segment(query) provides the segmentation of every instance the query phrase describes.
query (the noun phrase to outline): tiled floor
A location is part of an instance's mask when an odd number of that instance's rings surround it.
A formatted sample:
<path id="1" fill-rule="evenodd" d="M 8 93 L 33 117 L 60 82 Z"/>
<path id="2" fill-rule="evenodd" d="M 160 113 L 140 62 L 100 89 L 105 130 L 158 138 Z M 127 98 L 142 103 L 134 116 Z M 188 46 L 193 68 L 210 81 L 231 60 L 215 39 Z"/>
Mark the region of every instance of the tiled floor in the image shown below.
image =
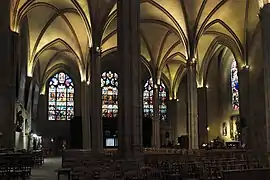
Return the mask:
<path id="1" fill-rule="evenodd" d="M 32 174 L 30 178 L 30 180 L 57 180 L 57 175 L 55 171 L 56 170 L 60 168 L 61 166 L 62 161 L 60 157 L 53 157 L 48 158 L 45 158 L 44 163 L 41 167 L 37 168 L 33 168 L 32 170 Z"/>

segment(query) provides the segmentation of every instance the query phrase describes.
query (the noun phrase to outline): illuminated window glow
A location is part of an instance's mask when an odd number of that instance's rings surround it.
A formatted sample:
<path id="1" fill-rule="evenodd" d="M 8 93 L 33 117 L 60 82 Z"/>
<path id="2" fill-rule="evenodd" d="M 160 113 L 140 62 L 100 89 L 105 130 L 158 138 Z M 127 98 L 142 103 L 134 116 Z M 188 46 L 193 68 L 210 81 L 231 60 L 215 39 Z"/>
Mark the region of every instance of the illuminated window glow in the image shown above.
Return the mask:
<path id="1" fill-rule="evenodd" d="M 152 118 L 154 114 L 153 102 L 153 90 L 154 86 L 152 78 L 151 78 L 145 83 L 144 87 L 143 98 L 143 102 L 144 116 Z M 166 87 L 162 81 L 161 83 L 158 88 L 159 88 L 159 112 L 160 120 L 166 120 L 167 118 L 167 104 L 166 106 L 167 96 Z"/>
<path id="2" fill-rule="evenodd" d="M 232 97 L 232 106 L 233 110 L 239 110 L 239 81 L 238 74 L 237 63 L 234 59 L 231 65 L 231 81 Z"/>
<path id="3" fill-rule="evenodd" d="M 108 72 L 104 72 L 101 77 L 102 98 L 102 116 L 105 117 L 109 118 L 113 117 L 117 117 L 118 113 L 118 75 L 117 73 L 113 73 L 110 71 Z"/>
<path id="4" fill-rule="evenodd" d="M 74 85 L 72 79 L 66 74 L 62 72 L 58 73 L 50 79 L 49 83 L 48 100 L 48 120 L 70 120 L 74 115 Z"/>

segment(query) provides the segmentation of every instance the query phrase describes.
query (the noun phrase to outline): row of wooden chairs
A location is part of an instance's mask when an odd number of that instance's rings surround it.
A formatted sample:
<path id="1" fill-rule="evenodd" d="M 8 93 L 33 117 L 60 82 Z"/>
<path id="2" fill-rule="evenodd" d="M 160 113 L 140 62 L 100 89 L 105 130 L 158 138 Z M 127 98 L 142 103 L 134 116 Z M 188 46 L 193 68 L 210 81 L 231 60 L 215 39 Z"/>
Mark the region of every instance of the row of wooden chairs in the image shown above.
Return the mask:
<path id="1" fill-rule="evenodd" d="M 222 179 L 222 172 L 227 170 L 244 169 L 260 168 L 262 167 L 257 159 L 251 154 L 247 152 L 237 152 L 213 152 L 191 153 L 183 155 L 179 154 L 168 154 L 144 153 L 144 163 L 132 169 L 127 169 L 127 165 L 116 159 L 109 153 L 108 153 L 101 157 L 93 157 L 90 152 L 77 152 L 63 157 L 63 167 L 72 168 L 73 179 L 124 179 L 149 179 L 150 177 L 153 179 L 167 179 L 178 178 L 179 176 L 187 178 L 204 179 L 210 179 L 214 180 Z M 149 168 L 150 170 L 147 176 L 143 173 L 142 168 Z"/>
<path id="2" fill-rule="evenodd" d="M 44 156 L 43 151 L 34 151 L 36 152 L 32 152 L 32 159 L 33 167 L 38 167 L 42 165 L 43 163 L 44 165 Z"/>
<path id="3" fill-rule="evenodd" d="M 32 161 L 32 156 L 30 155 L 3 155 L 5 156 L 0 156 L 0 179 L 25 179 L 31 175 Z"/>

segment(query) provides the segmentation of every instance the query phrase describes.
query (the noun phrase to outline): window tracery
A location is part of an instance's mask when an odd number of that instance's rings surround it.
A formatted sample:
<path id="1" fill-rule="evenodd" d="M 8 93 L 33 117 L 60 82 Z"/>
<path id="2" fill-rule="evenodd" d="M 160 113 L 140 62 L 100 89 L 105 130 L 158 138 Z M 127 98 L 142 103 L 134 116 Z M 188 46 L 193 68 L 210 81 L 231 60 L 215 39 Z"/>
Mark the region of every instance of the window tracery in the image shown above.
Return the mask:
<path id="1" fill-rule="evenodd" d="M 144 87 L 143 98 L 143 102 L 144 116 L 152 118 L 154 114 L 153 99 L 153 87 L 154 89 L 153 79 L 151 78 L 145 83 Z M 159 99 L 159 112 L 160 120 L 166 120 L 167 118 L 167 107 L 166 103 L 167 99 L 167 93 L 165 84 L 162 82 L 161 82 L 158 88 L 159 88 L 159 95 L 158 93 Z"/>
<path id="2" fill-rule="evenodd" d="M 71 119 L 74 115 L 74 85 L 72 79 L 66 74 L 62 72 L 56 74 L 51 78 L 49 82 L 48 103 L 48 120 L 71 120 Z"/>
<path id="3" fill-rule="evenodd" d="M 101 77 L 102 98 L 102 116 L 105 117 L 109 118 L 113 117 L 117 117 L 118 113 L 118 75 L 117 73 L 113 73 L 110 71 L 108 72 L 104 72 Z"/>
<path id="4" fill-rule="evenodd" d="M 239 110 L 239 84 L 238 71 L 236 59 L 235 61 L 234 59 L 231 65 L 231 81 L 232 97 L 232 104 L 233 110 Z"/>

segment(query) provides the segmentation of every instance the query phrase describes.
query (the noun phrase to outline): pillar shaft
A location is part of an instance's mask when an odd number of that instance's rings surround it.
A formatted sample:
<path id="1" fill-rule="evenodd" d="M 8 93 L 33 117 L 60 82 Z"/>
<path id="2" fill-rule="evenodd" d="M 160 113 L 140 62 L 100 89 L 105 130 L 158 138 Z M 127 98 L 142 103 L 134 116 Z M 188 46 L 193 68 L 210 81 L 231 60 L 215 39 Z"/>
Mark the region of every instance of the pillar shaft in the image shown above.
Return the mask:
<path id="1" fill-rule="evenodd" d="M 270 23 L 269 25 L 270 17 L 270 4 L 266 4 L 261 10 L 260 12 L 260 16 L 262 35 L 263 51 L 264 57 L 264 82 L 265 102 L 265 122 L 261 124 L 265 126 L 263 129 L 265 128 L 266 132 L 261 132 L 263 131 L 257 132 L 260 133 L 259 137 L 264 138 L 264 140 L 260 139 L 261 145 L 259 146 L 265 146 L 262 148 L 268 152 L 270 152 L 270 33 L 269 35 L 270 29 Z"/>
<path id="2" fill-rule="evenodd" d="M 177 127 L 178 123 L 179 120 L 180 122 L 179 116 L 178 118 L 178 114 L 177 112 L 179 111 L 178 107 L 179 109 L 178 103 L 179 105 L 179 100 L 173 99 L 174 100 L 169 100 L 168 103 L 168 117 L 169 131 L 170 135 L 169 133 L 169 140 L 174 141 L 174 143 L 177 143 L 176 132 Z"/>
<path id="3" fill-rule="evenodd" d="M 1 1 L 0 4 L 1 15 L 0 18 L 0 42 L 1 52 L 0 83 L 0 112 L 1 116 L 0 123 L 0 131 L 3 135 L 0 139 L 0 145 L 9 148 L 13 148 L 14 144 L 14 113 L 16 94 L 15 87 L 13 79 L 14 71 L 15 67 L 13 67 L 15 60 L 13 54 L 13 45 L 11 41 L 12 33 L 9 26 L 10 24 L 10 1 Z"/>
<path id="4" fill-rule="evenodd" d="M 101 113 L 101 87 L 100 58 L 100 53 L 98 50 L 99 47 L 95 45 L 95 42 L 94 45 L 92 49 L 91 50 L 91 97 L 91 116 L 92 146 L 92 150 L 95 154 L 96 153 L 103 151 L 103 129 Z"/>
<path id="5" fill-rule="evenodd" d="M 159 107 L 159 89 L 156 84 L 156 82 L 154 79 L 153 99 L 153 112 L 152 129 L 152 147 L 155 148 L 160 148 L 160 124 Z"/>
<path id="6" fill-rule="evenodd" d="M 198 142 L 200 146 L 203 143 L 207 143 L 208 141 L 208 136 L 207 125 L 208 127 L 207 118 L 207 88 L 205 87 L 200 87 L 202 88 L 198 88 L 198 123 Z"/>
<path id="7" fill-rule="evenodd" d="M 248 145 L 248 146 L 252 144 L 252 142 L 250 142 L 252 138 L 253 137 L 249 137 L 252 136 L 252 128 L 248 128 L 248 127 L 252 127 L 248 125 L 248 124 L 250 120 L 250 112 L 249 107 L 250 103 L 249 90 L 249 70 L 248 68 L 244 68 L 240 71 L 239 72 L 239 80 L 240 104 L 240 122 L 241 130 L 240 139 L 242 143 Z"/>
<path id="8" fill-rule="evenodd" d="M 91 147 L 91 142 L 90 125 L 90 116 L 89 109 L 90 111 L 89 102 L 90 99 L 89 94 L 89 86 L 84 82 L 82 82 L 81 85 L 81 100 L 82 106 L 81 104 L 82 114 L 82 130 L 83 144 L 83 148 L 86 149 L 90 149 Z"/>
<path id="9" fill-rule="evenodd" d="M 122 67 L 120 73 L 119 80 L 119 118 L 118 122 L 119 128 L 119 152 L 122 157 L 127 158 L 132 158 L 132 156 L 136 156 L 139 152 L 142 142 L 142 119 L 141 104 L 142 98 L 141 79 L 140 54 L 139 31 L 139 18 L 140 2 L 132 0 L 118 0 L 117 4 L 118 24 L 117 30 L 118 32 L 118 47 L 119 63 Z"/>
<path id="10" fill-rule="evenodd" d="M 187 72 L 188 83 L 187 84 L 187 94 L 188 100 L 187 98 L 188 110 L 188 126 L 189 144 L 189 148 L 192 149 L 198 149 L 198 123 L 197 100 L 197 94 L 196 75 L 196 64 L 189 64 Z"/>

